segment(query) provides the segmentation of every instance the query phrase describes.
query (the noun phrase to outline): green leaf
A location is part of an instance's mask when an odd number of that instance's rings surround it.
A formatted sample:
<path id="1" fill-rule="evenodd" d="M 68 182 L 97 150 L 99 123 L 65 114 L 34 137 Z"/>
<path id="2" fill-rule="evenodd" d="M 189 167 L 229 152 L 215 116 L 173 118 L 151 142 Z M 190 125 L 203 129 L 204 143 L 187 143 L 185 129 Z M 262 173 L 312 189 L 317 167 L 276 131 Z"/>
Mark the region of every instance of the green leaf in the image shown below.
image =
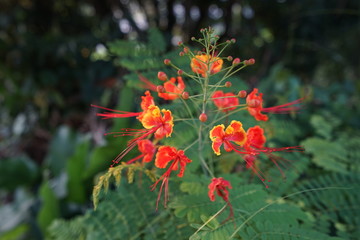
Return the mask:
<path id="1" fill-rule="evenodd" d="M 76 138 L 74 134 L 69 127 L 65 126 L 59 127 L 52 140 L 50 144 L 49 150 L 47 155 L 45 159 L 47 165 L 51 171 L 54 175 L 58 175 L 65 169 L 66 161 L 73 153 L 75 144 L 76 142 Z"/>
<path id="2" fill-rule="evenodd" d="M 60 213 L 59 202 L 50 186 L 48 181 L 44 181 L 46 182 L 43 182 L 41 186 L 40 185 L 39 195 L 41 202 L 41 207 L 38 213 L 37 217 L 37 221 L 40 228 L 44 235 L 47 235 L 47 229 L 49 225 L 50 225 L 52 221 L 60 216 Z"/>
<path id="3" fill-rule="evenodd" d="M 307 139 L 301 143 L 305 148 L 306 152 L 313 154 L 313 162 L 319 166 L 325 169 L 330 170 L 337 172 L 346 173 L 348 172 L 347 167 L 349 161 L 347 158 L 347 151 L 340 142 L 330 142 L 330 141 L 314 137 Z"/>
<path id="4" fill-rule="evenodd" d="M 84 203 L 87 199 L 85 185 L 83 177 L 83 171 L 85 167 L 85 163 L 88 157 L 89 153 L 90 141 L 86 139 L 86 141 L 77 145 L 75 150 L 75 154 L 69 158 L 66 164 L 66 168 L 68 176 L 67 188 L 68 190 L 68 195 L 67 197 L 69 201 L 80 203 Z"/>

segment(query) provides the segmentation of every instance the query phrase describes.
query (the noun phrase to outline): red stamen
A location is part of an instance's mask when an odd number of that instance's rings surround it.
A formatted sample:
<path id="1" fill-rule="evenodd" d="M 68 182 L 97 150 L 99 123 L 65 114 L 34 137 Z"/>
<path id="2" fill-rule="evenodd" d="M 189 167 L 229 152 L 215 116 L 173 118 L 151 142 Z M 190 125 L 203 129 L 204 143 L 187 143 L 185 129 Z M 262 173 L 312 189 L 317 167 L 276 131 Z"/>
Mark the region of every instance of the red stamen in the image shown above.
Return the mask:
<path id="1" fill-rule="evenodd" d="M 103 109 L 112 112 L 96 113 L 96 116 L 100 116 L 104 118 L 102 119 L 119 118 L 123 118 L 139 116 L 142 113 L 140 112 L 131 112 L 116 110 L 99 106 L 91 104 L 91 108 L 92 107 Z M 114 112 L 119 112 L 117 113 L 112 113 Z"/>
<path id="2" fill-rule="evenodd" d="M 294 101 L 284 104 L 272 107 L 264 108 L 261 109 L 262 112 L 275 113 L 277 114 L 282 113 L 286 114 L 287 113 L 295 112 L 301 109 L 301 107 L 293 106 L 292 105 L 298 104 L 302 102 L 305 98 L 301 98 Z"/>
<path id="3" fill-rule="evenodd" d="M 146 154 L 142 154 L 126 162 L 128 164 L 130 164 L 136 161 L 137 160 L 138 160 L 144 157 L 145 155 Z"/>
<path id="4" fill-rule="evenodd" d="M 140 80 L 141 81 L 146 85 L 142 86 L 147 89 L 150 89 L 152 91 L 157 91 L 157 86 L 151 82 L 146 78 L 140 74 L 138 74 L 138 76 Z"/>

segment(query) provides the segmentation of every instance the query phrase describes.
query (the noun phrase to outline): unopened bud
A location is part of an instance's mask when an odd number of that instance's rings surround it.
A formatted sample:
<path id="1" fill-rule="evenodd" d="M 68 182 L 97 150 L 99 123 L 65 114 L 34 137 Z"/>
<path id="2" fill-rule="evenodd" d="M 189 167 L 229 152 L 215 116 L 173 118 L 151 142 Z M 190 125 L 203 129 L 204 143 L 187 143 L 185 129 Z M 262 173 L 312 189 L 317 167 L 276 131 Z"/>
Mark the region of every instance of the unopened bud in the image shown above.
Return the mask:
<path id="1" fill-rule="evenodd" d="M 199 117 L 199 120 L 202 122 L 206 122 L 207 120 L 207 115 L 205 113 L 201 113 Z"/>
<path id="2" fill-rule="evenodd" d="M 166 81 L 168 78 L 166 74 L 164 72 L 160 71 L 159 71 L 157 76 L 159 80 L 164 81 Z"/>
<path id="3" fill-rule="evenodd" d="M 201 28 L 200 31 L 202 33 L 206 30 L 203 28 Z"/>
<path id="4" fill-rule="evenodd" d="M 179 76 L 183 75 L 183 70 L 179 69 L 177 72 L 177 73 Z"/>
<path id="5" fill-rule="evenodd" d="M 158 93 L 162 93 L 166 92 L 165 88 L 161 85 L 158 85 L 157 88 L 156 87 Z"/>
<path id="6" fill-rule="evenodd" d="M 255 108 L 259 107 L 261 102 L 260 101 L 256 99 L 253 99 L 248 102 L 248 106 L 251 108 Z"/>
<path id="7" fill-rule="evenodd" d="M 181 42 L 180 40 L 178 43 L 178 46 L 182 46 L 183 44 L 182 40 Z"/>
<path id="8" fill-rule="evenodd" d="M 185 100 L 189 98 L 189 93 L 187 92 L 183 92 L 182 94 L 182 98 Z"/>
<path id="9" fill-rule="evenodd" d="M 240 58 L 236 58 L 234 59 L 232 64 L 234 65 L 238 65 L 240 62 Z"/>
<path id="10" fill-rule="evenodd" d="M 185 53 L 181 51 L 179 54 L 180 57 L 181 55 L 181 57 L 185 55 Z"/>
<path id="11" fill-rule="evenodd" d="M 235 43 L 236 41 L 235 37 L 234 39 L 233 37 L 231 40 L 232 43 Z"/>
<path id="12" fill-rule="evenodd" d="M 252 58 L 248 60 L 245 60 L 244 64 L 247 65 L 251 65 L 255 64 L 255 60 L 256 59 Z"/>
<path id="13" fill-rule="evenodd" d="M 230 40 L 226 40 L 226 43 L 229 44 L 232 42 Z"/>
<path id="14" fill-rule="evenodd" d="M 225 87 L 229 87 L 228 88 L 232 86 L 232 83 L 228 81 L 226 82 L 225 83 Z"/>
<path id="15" fill-rule="evenodd" d="M 165 65 L 170 65 L 171 63 L 170 59 L 165 59 L 164 62 Z"/>
<path id="16" fill-rule="evenodd" d="M 191 37 L 191 40 L 194 41 L 197 39 L 195 37 Z"/>
<path id="17" fill-rule="evenodd" d="M 233 57 L 232 56 L 228 56 L 227 59 L 228 61 L 232 61 L 233 59 Z"/>
<path id="18" fill-rule="evenodd" d="M 245 90 L 241 90 L 240 92 L 239 90 L 238 96 L 241 98 L 245 98 L 247 96 L 247 92 Z"/>
<path id="19" fill-rule="evenodd" d="M 187 47 L 186 46 L 183 50 L 184 53 L 188 54 L 189 52 L 189 48 Z"/>

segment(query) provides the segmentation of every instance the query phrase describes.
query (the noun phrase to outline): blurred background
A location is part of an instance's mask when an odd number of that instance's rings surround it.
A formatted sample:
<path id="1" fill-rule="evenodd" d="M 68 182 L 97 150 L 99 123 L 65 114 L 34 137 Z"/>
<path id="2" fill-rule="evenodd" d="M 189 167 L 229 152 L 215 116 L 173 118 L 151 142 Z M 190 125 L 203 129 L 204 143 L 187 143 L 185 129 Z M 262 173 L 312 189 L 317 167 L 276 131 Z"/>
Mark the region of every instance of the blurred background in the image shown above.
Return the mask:
<path id="1" fill-rule="evenodd" d="M 241 72 L 241 78 L 249 88 L 258 86 L 274 98 L 294 98 L 304 91 L 311 97 L 297 121 L 302 130 L 298 142 L 314 136 L 328 143 L 335 143 L 345 130 L 349 132 L 348 139 L 359 136 L 360 118 L 359 99 L 360 81 L 360 2 L 356 0 L 251 0 L 222 0 L 218 1 L 202 0 L 183 1 L 141 0 L 0 0 L 0 235 L 1 239 L 43 239 L 47 234 L 47 229 L 53 220 L 59 218 L 69 219 L 83 213 L 92 206 L 90 197 L 96 174 L 106 169 L 121 147 L 121 140 L 107 140 L 102 136 L 106 129 L 129 125 L 128 120 L 108 121 L 99 121 L 89 104 L 94 104 L 131 110 L 135 108 L 134 101 L 128 101 L 142 92 L 128 85 L 133 71 L 147 71 L 146 66 L 141 69 L 135 68 L 125 60 L 131 60 L 131 53 L 123 54 L 121 47 L 112 51 L 111 42 L 118 40 L 150 47 L 155 34 L 162 36 L 161 51 L 164 55 L 175 50 L 179 40 L 191 45 L 190 37 L 198 37 L 200 28 L 212 26 L 223 41 L 234 37 L 237 41 L 231 48 L 231 55 L 242 59 L 255 58 L 257 64 Z M 320 160 L 314 163 L 322 170 L 337 171 L 338 166 L 330 166 Z M 353 167 L 349 162 L 344 162 L 346 171 Z M 355 149 L 360 147 L 355 142 L 350 148 Z M 316 155 L 318 151 L 310 149 L 310 153 Z M 163 54 L 157 60 L 162 64 Z"/>

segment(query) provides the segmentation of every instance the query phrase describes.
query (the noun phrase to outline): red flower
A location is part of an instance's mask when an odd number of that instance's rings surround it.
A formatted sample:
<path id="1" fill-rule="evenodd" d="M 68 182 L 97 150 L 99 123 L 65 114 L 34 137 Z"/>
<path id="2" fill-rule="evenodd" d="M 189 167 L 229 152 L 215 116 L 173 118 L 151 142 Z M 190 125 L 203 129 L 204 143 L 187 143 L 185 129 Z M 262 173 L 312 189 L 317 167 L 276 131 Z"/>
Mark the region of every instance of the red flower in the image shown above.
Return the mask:
<path id="1" fill-rule="evenodd" d="M 247 140 L 244 145 L 244 149 L 245 148 L 250 151 L 254 148 L 256 149 L 260 149 L 263 148 L 266 141 L 266 137 L 264 135 L 264 131 L 261 127 L 257 125 L 248 129 L 246 134 L 247 136 Z"/>
<path id="2" fill-rule="evenodd" d="M 179 98 L 183 92 L 185 88 L 185 85 L 183 80 L 182 77 L 178 76 L 177 78 L 173 77 L 169 79 L 171 80 L 165 82 L 163 86 L 166 92 L 163 93 L 159 92 L 158 91 L 158 96 L 166 100 L 173 100 Z M 176 85 L 176 81 L 178 82 Z"/>
<path id="3" fill-rule="evenodd" d="M 219 72 L 222 68 L 223 61 L 221 58 L 212 56 L 210 55 L 203 54 L 201 55 L 196 55 L 193 59 L 192 57 L 191 63 L 190 65 L 193 72 L 196 73 L 200 74 L 204 77 L 206 77 L 208 70 L 210 70 L 210 74 L 214 74 Z"/>
<path id="4" fill-rule="evenodd" d="M 247 135 L 246 142 L 241 146 L 234 146 L 234 151 L 242 155 L 242 157 L 246 163 L 246 168 L 251 168 L 254 173 L 265 183 L 265 175 L 255 164 L 258 155 L 262 153 L 266 155 L 276 166 L 279 170 L 283 177 L 286 177 L 281 167 L 285 167 L 289 162 L 287 159 L 277 156 L 271 153 L 280 151 L 285 152 L 290 152 L 303 151 L 304 149 L 299 146 L 295 146 L 276 148 L 270 148 L 264 146 L 266 142 L 266 138 L 264 134 L 264 130 L 259 126 L 255 126 L 248 129 L 246 135 Z M 264 183 L 267 188 L 269 187 Z"/>
<path id="5" fill-rule="evenodd" d="M 222 198 L 223 198 L 224 201 L 228 202 L 229 200 L 229 193 L 227 188 L 232 189 L 230 182 L 226 181 L 221 177 L 219 178 L 213 178 L 211 183 L 208 185 L 209 191 L 208 190 L 208 195 L 211 201 L 215 201 L 215 196 L 214 192 L 216 192 L 216 194 Z"/>
<path id="6" fill-rule="evenodd" d="M 210 138 L 212 141 L 212 148 L 214 152 L 216 155 L 220 155 L 220 148 L 223 143 L 224 145 L 224 149 L 228 152 L 234 150 L 234 145 L 230 142 L 233 142 L 240 146 L 244 144 L 246 141 L 246 134 L 243 128 L 242 127 L 242 123 L 238 121 L 233 120 L 230 124 L 226 129 L 224 132 L 225 127 L 223 124 L 215 126 L 210 132 Z"/>
<path id="7" fill-rule="evenodd" d="M 116 118 L 120 118 L 135 117 L 135 116 L 139 119 L 140 119 L 142 114 L 147 111 L 147 109 L 150 105 L 154 105 L 154 101 L 149 91 L 145 91 L 145 96 L 140 97 L 142 98 L 142 101 L 140 105 L 143 112 L 129 112 L 117 110 L 112 109 L 99 106 L 91 104 L 93 105 L 90 106 L 110 111 L 108 112 L 100 113 L 96 113 L 96 116 L 101 116 L 104 118 L 102 119 Z"/>
<path id="8" fill-rule="evenodd" d="M 223 91 L 215 91 L 213 95 L 212 94 L 212 99 L 217 108 L 222 111 L 226 113 L 235 109 L 239 105 L 239 101 L 236 95 L 232 93 L 225 93 L 224 95 Z"/>
<path id="9" fill-rule="evenodd" d="M 263 104 L 262 93 L 258 93 L 258 89 L 254 88 L 252 92 L 247 96 L 246 101 L 248 108 L 249 113 L 258 121 L 266 121 L 268 120 L 268 116 L 264 114 L 260 113 L 262 112 L 279 113 L 288 113 L 296 111 L 300 109 L 299 107 L 293 106 L 292 105 L 298 104 L 302 102 L 303 98 L 284 104 L 272 107 L 266 108 L 262 108 Z"/>
<path id="10" fill-rule="evenodd" d="M 229 181 L 224 180 L 221 176 L 220 178 L 213 178 L 211 183 L 208 185 L 209 191 L 208 190 L 208 195 L 211 201 L 215 201 L 215 191 L 218 196 L 219 196 L 226 202 L 228 207 L 230 208 L 230 212 L 229 215 L 226 220 L 223 221 L 225 222 L 234 216 L 233 209 L 233 208 L 229 200 L 229 194 L 228 189 L 232 189 L 232 187 Z"/>
<path id="11" fill-rule="evenodd" d="M 254 88 L 252 92 L 249 94 L 248 95 L 246 99 L 246 102 L 248 106 L 248 110 L 251 115 L 254 116 L 257 121 L 267 121 L 269 117 L 261 113 L 262 109 L 263 100 L 262 97 L 263 94 L 262 93 L 256 94 L 258 93 L 258 89 L 256 88 Z"/>
<path id="12" fill-rule="evenodd" d="M 162 180 L 162 183 L 159 192 L 156 205 L 156 209 L 158 208 L 158 204 L 160 199 L 163 188 L 165 186 L 164 206 L 166 207 L 166 204 L 168 200 L 168 182 L 171 172 L 179 170 L 178 177 L 183 177 L 186 166 L 189 163 L 193 161 L 186 157 L 183 150 L 178 150 L 174 147 L 166 146 L 161 146 L 158 150 L 155 160 L 155 166 L 159 168 L 166 168 L 169 163 L 171 163 L 169 167 L 165 172 L 152 186 L 152 191 L 156 189 L 157 184 Z"/>
<path id="13" fill-rule="evenodd" d="M 141 140 L 137 141 L 138 148 L 139 150 L 142 154 L 128 161 L 127 164 L 130 164 L 139 159 L 143 158 L 143 162 L 150 162 L 155 154 L 156 150 L 156 148 L 153 143 L 149 140 L 147 139 L 143 139 L 145 140 Z"/>

